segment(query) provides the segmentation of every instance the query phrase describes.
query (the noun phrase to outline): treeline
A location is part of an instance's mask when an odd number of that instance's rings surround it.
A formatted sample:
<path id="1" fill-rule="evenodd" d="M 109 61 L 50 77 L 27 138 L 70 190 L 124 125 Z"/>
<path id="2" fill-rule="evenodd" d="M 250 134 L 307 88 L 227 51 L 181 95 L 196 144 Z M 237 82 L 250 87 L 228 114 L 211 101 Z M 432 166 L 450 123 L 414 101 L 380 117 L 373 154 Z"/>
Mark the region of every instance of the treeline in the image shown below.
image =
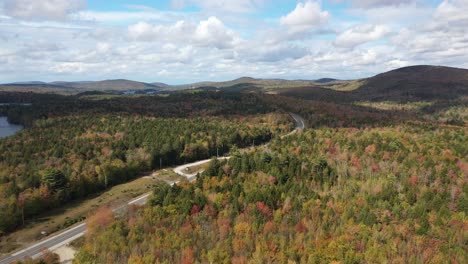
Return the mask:
<path id="1" fill-rule="evenodd" d="M 134 178 L 142 173 L 156 168 L 183 163 L 206 158 L 227 152 L 234 146 L 240 148 L 254 143 L 258 144 L 268 141 L 275 135 L 291 129 L 292 123 L 289 116 L 284 114 L 271 114 L 252 117 L 236 117 L 224 118 L 214 117 L 182 118 L 157 118 L 138 115 L 102 115 L 81 115 L 37 120 L 34 126 L 8 138 L 0 140 L 0 232 L 8 232 L 22 224 L 28 219 L 68 201 L 80 198 Z"/>
<path id="2" fill-rule="evenodd" d="M 26 93 L 0 93 L 4 102 L 11 102 L 32 103 L 32 106 L 6 106 L 0 107 L 0 113 L 7 115 L 10 121 L 31 127 L 36 120 L 64 116 L 87 114 L 91 115 L 100 114 L 134 114 L 157 117 L 183 117 L 244 115 L 261 114 L 277 111 L 287 111 L 300 114 L 306 119 L 309 127 L 360 127 L 392 124 L 408 119 L 408 115 L 400 112 L 385 111 L 351 105 L 316 101 L 320 98 L 315 98 L 311 101 L 283 96 L 250 92 L 249 93 L 215 92 L 206 91 L 191 93 L 176 93 L 168 95 L 122 96 L 103 94 L 94 95 L 87 93 L 75 96 L 50 95 L 44 94 L 33 95 Z"/>
<path id="3" fill-rule="evenodd" d="M 90 95 L 89 93 L 80 94 L 75 96 L 66 96 L 54 94 L 42 94 L 22 93 L 0 92 L 0 103 L 31 103 L 33 106 L 0 106 L 0 113 L 7 115 L 10 122 L 21 124 L 29 127 L 33 126 L 36 120 L 64 116 L 90 114 L 133 114 L 157 117 L 177 117 L 218 116 L 264 114 L 278 109 L 262 101 L 260 96 L 252 94 L 216 92 L 178 93 L 167 95 L 121 96 L 109 94 Z"/>
<path id="4" fill-rule="evenodd" d="M 236 154 L 228 161 L 212 161 L 208 169 L 192 184 L 186 183 L 173 187 L 163 184 L 157 186 L 148 205 L 139 210 L 130 210 L 126 216 L 116 220 L 109 216 L 87 234 L 85 244 L 76 257 L 76 263 L 324 263 L 466 263 L 468 259 L 468 242 L 466 234 L 468 207 L 468 137 L 465 129 L 430 124 L 409 122 L 405 124 L 373 128 L 321 128 L 274 140 L 266 148 L 257 148 L 254 152 Z"/>

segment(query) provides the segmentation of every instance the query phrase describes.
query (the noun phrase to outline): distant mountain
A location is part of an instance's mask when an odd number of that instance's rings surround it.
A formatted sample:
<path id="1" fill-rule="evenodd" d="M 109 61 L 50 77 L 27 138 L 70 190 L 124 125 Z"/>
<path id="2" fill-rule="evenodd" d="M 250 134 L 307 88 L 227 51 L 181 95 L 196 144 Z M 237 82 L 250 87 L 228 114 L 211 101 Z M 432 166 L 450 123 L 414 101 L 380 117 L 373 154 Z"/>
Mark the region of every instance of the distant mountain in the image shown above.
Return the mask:
<path id="1" fill-rule="evenodd" d="M 116 80 L 107 80 L 91 82 L 66 82 L 58 83 L 64 86 L 87 90 L 108 91 L 114 91 L 135 90 L 142 90 L 153 89 L 158 90 L 162 88 L 161 86 L 140 82 L 122 79 L 118 79 Z"/>
<path id="2" fill-rule="evenodd" d="M 28 81 L 24 82 L 19 82 L 9 83 L 12 85 L 43 85 L 47 84 L 46 82 L 36 81 Z"/>
<path id="3" fill-rule="evenodd" d="M 61 81 L 47 83 L 34 81 L 35 82 L 21 82 L 5 84 L 0 85 L 0 91 L 19 91 L 54 92 L 74 94 L 89 91 L 114 92 L 143 91 L 158 91 L 169 88 L 168 84 L 159 83 L 153 83 L 153 84 L 128 80 L 122 79 L 118 79 L 116 80 L 90 81 L 67 82 Z"/>
<path id="4" fill-rule="evenodd" d="M 323 78 L 315 80 L 316 83 L 327 83 L 339 81 L 339 80 L 331 78 Z"/>
<path id="5" fill-rule="evenodd" d="M 363 100 L 376 101 L 410 101 L 433 100 L 455 99 L 468 96 L 468 70 L 464 69 L 438 66 L 421 65 L 401 68 L 387 72 L 368 78 L 358 80 L 346 81 L 318 82 L 312 85 L 292 88 L 279 91 L 283 95 L 298 97 L 308 99 L 332 101 L 341 101 L 346 102 Z"/>
<path id="6" fill-rule="evenodd" d="M 150 93 L 166 91 L 176 91 L 190 89 L 195 89 L 209 91 L 253 91 L 279 94 L 317 100 L 350 102 L 360 100 L 384 101 L 386 100 L 401 101 L 433 100 L 458 98 L 468 96 L 468 70 L 464 69 L 438 66 L 421 65 L 401 68 L 387 72 L 365 79 L 345 81 L 331 78 L 323 78 L 315 80 L 258 79 L 250 77 L 245 77 L 223 82 L 202 82 L 184 85 L 172 86 L 160 82 L 146 83 L 122 79 L 97 81 L 67 82 L 57 82 L 47 83 L 35 81 L 31 82 L 22 82 L 0 85 L 0 91 L 13 91 L 76 94 L 91 91 L 125 93 L 129 94 L 138 93 Z"/>
<path id="7" fill-rule="evenodd" d="M 421 100 L 444 99 L 452 99 L 464 96 L 468 96 L 468 70 L 464 69 L 438 66 L 419 65 L 401 68 L 380 74 L 364 80 L 363 84 L 352 92 L 356 95 L 364 97 L 370 100 L 384 100 L 388 99 L 395 100 Z"/>
<path id="8" fill-rule="evenodd" d="M 258 90 L 267 91 L 272 89 L 283 88 L 287 88 L 305 86 L 315 84 L 315 81 L 307 80 L 296 80 L 274 79 L 260 79 L 249 77 L 243 77 L 228 81 L 216 82 L 201 82 L 183 85 L 177 86 L 173 88 L 180 89 L 203 89 L 203 90 L 216 88 L 222 90 L 234 91 L 245 90 Z"/>

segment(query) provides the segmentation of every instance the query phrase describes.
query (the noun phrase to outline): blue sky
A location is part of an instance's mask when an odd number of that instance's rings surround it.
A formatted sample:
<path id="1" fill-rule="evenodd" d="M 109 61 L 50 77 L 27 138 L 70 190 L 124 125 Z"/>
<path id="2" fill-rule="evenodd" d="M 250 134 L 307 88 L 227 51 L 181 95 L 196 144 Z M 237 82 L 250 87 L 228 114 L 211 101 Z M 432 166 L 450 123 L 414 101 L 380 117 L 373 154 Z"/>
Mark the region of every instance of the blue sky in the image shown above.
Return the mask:
<path id="1" fill-rule="evenodd" d="M 97 80 L 123 78 L 148 82 L 187 83 L 208 80 L 226 80 L 244 76 L 263 78 L 312 79 L 327 77 L 350 79 L 365 77 L 407 65 L 428 64 L 468 68 L 468 0 L 275 0 L 147 0 L 137 1 L 115 0 L 111 1 L 97 0 L 0 0 L 0 83 L 31 80 L 56 81 Z"/>

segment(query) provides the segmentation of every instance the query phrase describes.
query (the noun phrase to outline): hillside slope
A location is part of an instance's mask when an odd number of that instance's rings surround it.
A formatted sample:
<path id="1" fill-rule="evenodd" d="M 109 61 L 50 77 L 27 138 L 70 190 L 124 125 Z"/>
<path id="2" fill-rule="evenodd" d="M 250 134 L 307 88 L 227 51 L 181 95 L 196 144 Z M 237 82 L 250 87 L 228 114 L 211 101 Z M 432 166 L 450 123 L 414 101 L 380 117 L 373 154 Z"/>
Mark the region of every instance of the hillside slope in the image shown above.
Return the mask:
<path id="1" fill-rule="evenodd" d="M 333 101 L 347 102 L 356 101 L 427 101 L 459 99 L 468 96 L 468 70 L 464 69 L 438 66 L 430 66 L 422 65 L 402 68 L 379 74 L 373 77 L 352 81 L 344 81 L 337 83 L 318 85 L 314 85 L 285 89 L 278 92 L 284 95 L 307 99 Z"/>
<path id="2" fill-rule="evenodd" d="M 365 98 L 369 100 L 405 100 L 409 101 L 418 100 L 449 99 L 454 99 L 468 95 L 468 70 L 464 69 L 436 66 L 429 66 L 424 65 L 420 66 L 413 66 L 401 68 L 377 75 L 366 80 L 363 85 L 352 92 L 357 96 Z"/>

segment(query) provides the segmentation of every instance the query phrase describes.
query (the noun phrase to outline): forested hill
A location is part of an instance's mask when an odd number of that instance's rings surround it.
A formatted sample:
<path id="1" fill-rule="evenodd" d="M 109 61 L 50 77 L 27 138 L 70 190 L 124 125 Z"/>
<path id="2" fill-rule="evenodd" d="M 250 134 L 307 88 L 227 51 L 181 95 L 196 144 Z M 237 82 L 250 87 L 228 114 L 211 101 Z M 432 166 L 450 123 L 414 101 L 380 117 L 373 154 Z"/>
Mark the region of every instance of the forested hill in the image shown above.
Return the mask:
<path id="1" fill-rule="evenodd" d="M 11 120 L 28 125 L 27 129 L 0 141 L 0 233 L 20 228 L 43 212 L 134 178 L 145 171 L 159 168 L 159 160 L 164 166 L 212 157 L 217 152 L 233 155 L 229 161 L 213 161 L 203 175 L 194 183 L 183 183 L 173 186 L 157 183 L 148 205 L 132 207 L 129 212 L 115 219 L 110 209 L 88 217 L 89 227 L 85 240 L 75 259 L 77 263 L 388 263 L 467 263 L 468 165 L 467 109 L 462 100 L 420 101 L 403 103 L 366 101 L 313 100 L 266 93 L 189 90 L 179 93 L 160 95 L 121 95 L 90 92 L 69 97 L 54 94 L 0 93 L 11 102 L 32 104 L 0 105 L 0 113 L 7 114 Z M 298 113 L 306 120 L 307 129 L 286 137 L 277 137 L 294 127 L 288 112 Z M 236 151 L 244 146 L 267 141 L 271 143 L 243 151 Z"/>
<path id="2" fill-rule="evenodd" d="M 375 76 L 356 80 L 341 80 L 330 78 L 323 78 L 316 80 L 261 79 L 245 77 L 223 82 L 204 82 L 173 86 L 162 83 L 147 83 L 120 79 L 115 80 L 73 82 L 53 82 L 49 83 L 39 82 L 30 82 L 6 84 L 0 85 L 0 91 L 20 92 L 55 93 L 71 95 L 93 91 L 117 93 L 129 92 L 146 93 L 156 93 L 161 92 L 166 93 L 187 90 L 202 90 L 206 91 L 219 90 L 234 92 L 249 91 L 276 93 L 316 100 L 322 100 L 340 102 L 346 102 L 367 100 L 374 101 L 395 101 L 448 100 L 458 99 L 468 96 L 468 69 L 439 66 L 417 65 L 397 69 L 379 74 Z"/>
<path id="3" fill-rule="evenodd" d="M 87 96 L 31 95 L 17 94 L 7 94 L 11 100 L 21 102 L 30 99 L 32 104 L 27 106 L 17 105 L 0 106 L 2 112 L 7 113 L 10 120 L 26 124 L 28 128 L 11 137 L 0 139 L 0 211 L 0 233 L 8 232 L 26 223 L 28 219 L 35 217 L 42 212 L 55 208 L 67 202 L 88 196 L 114 185 L 125 182 L 138 176 L 143 172 L 157 168 L 161 165 L 168 166 L 211 157 L 218 151 L 221 155 L 233 148 L 242 148 L 255 142 L 259 144 L 292 129 L 293 123 L 289 115 L 259 102 L 259 98 L 240 94 L 224 94 L 208 93 L 175 95 L 168 97 L 151 96 L 139 97 L 104 97 Z"/>
<path id="4" fill-rule="evenodd" d="M 437 126 L 421 123 L 408 123 L 394 126 L 371 128 L 322 128 L 275 140 L 265 149 L 260 147 L 249 153 L 237 153 L 228 161 L 213 161 L 196 183 L 171 187 L 164 184 L 157 186 L 148 205 L 117 220 L 103 214 L 96 214 L 93 227 L 86 236 L 85 244 L 76 256 L 76 263 L 357 263 L 467 263 L 468 251 L 466 234 L 468 207 L 468 140 L 465 128 Z"/>
<path id="5" fill-rule="evenodd" d="M 344 81 L 337 83 L 291 87 L 286 89 L 278 90 L 278 93 L 285 95 L 310 99 L 315 100 L 322 100 L 338 102 L 371 101 L 393 101 L 397 102 L 420 101 L 432 101 L 462 99 L 468 97 L 468 70 L 464 69 L 436 66 L 411 66 L 379 74 L 373 77 L 350 81 Z"/>
<path id="6" fill-rule="evenodd" d="M 438 66 L 412 66 L 394 70 L 389 72 L 383 73 L 364 80 L 363 85 L 353 92 L 358 96 L 368 100 L 390 100 L 397 101 L 406 100 L 411 101 L 418 100 L 451 99 L 456 99 L 461 97 L 468 96 L 468 69 L 463 69 Z"/>

